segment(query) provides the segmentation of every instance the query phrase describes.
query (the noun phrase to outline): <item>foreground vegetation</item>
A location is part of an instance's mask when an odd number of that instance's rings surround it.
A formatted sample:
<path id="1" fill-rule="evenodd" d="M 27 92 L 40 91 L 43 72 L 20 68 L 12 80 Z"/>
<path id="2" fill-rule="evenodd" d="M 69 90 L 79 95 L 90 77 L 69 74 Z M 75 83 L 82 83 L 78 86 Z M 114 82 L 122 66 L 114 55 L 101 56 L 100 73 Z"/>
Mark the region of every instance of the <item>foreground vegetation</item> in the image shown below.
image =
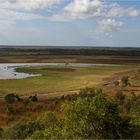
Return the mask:
<path id="1" fill-rule="evenodd" d="M 135 94 L 128 98 L 121 92 L 117 92 L 113 99 L 108 98 L 103 94 L 101 89 L 85 88 L 87 89 L 82 89 L 78 95 L 62 97 L 55 102 L 55 106 L 59 106 L 59 110 L 48 110 L 47 112 L 43 112 L 36 121 L 32 121 L 27 123 L 23 121 L 18 123 L 16 123 L 7 128 L 3 129 L 1 127 L 1 138 L 6 139 L 65 139 L 129 139 L 136 139 L 140 138 L 140 122 L 139 118 L 140 112 L 140 96 L 136 96 Z M 37 100 L 29 100 L 32 102 L 37 102 Z M 20 104 L 24 101 L 19 101 Z"/>

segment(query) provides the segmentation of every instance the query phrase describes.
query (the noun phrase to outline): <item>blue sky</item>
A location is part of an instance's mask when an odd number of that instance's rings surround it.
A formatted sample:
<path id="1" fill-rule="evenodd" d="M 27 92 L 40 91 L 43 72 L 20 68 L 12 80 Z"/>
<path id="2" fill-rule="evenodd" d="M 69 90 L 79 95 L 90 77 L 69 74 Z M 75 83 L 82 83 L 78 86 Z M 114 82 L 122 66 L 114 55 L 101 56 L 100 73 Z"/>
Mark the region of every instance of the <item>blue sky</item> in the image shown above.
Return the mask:
<path id="1" fill-rule="evenodd" d="M 71 46 L 107 46 L 130 47 L 140 47 L 140 0 L 0 0 L 0 45 L 42 45 Z"/>

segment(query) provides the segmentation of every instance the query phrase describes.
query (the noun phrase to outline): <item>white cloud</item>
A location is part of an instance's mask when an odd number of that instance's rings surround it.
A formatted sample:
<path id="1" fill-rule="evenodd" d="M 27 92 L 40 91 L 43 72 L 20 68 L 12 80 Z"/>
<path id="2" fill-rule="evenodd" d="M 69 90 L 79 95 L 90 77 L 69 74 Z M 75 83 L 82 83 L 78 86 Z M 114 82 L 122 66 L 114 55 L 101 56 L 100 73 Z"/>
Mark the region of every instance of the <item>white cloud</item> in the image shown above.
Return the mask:
<path id="1" fill-rule="evenodd" d="M 8 29 L 13 27 L 18 21 L 26 21 L 37 20 L 44 19 L 46 18 L 42 16 L 37 14 L 34 14 L 30 12 L 20 11 L 20 7 L 19 3 L 21 3 L 21 1 L 23 2 L 24 1 L 25 3 L 25 0 L 5 0 L 0 0 L 0 28 L 1 30 L 5 29 L 9 28 Z"/>
<path id="2" fill-rule="evenodd" d="M 17 23 L 17 21 L 26 21 L 30 20 L 43 19 L 44 17 L 40 15 L 34 14 L 33 15 L 31 11 L 42 10 L 47 10 L 65 1 L 67 1 L 68 3 L 63 9 L 63 12 L 61 13 L 56 14 L 48 18 L 51 20 L 56 21 L 69 21 L 76 20 L 81 19 L 79 20 L 90 19 L 95 19 L 96 21 L 100 20 L 99 25 L 99 27 L 100 31 L 105 32 L 109 32 L 115 29 L 121 28 L 120 27 L 124 24 L 118 20 L 121 17 L 127 16 L 131 17 L 135 17 L 140 15 L 140 9 L 137 9 L 133 7 L 123 7 L 117 3 L 113 2 L 103 2 L 103 0 L 72 0 L 69 2 L 69 0 L 0 0 L 0 23 L 1 27 L 6 27 L 11 26 Z M 19 11 L 22 10 L 22 12 Z"/>
<path id="3" fill-rule="evenodd" d="M 57 14 L 51 17 L 50 19 L 55 21 L 69 21 L 79 19 L 83 19 L 99 17 L 103 18 L 116 17 L 131 16 L 129 17 L 139 16 L 140 14 L 140 9 L 136 9 L 132 7 L 127 8 L 125 7 L 121 7 L 119 4 L 115 3 L 109 3 L 103 2 L 100 0 L 74 0 L 68 4 L 64 9 L 64 12 L 59 14 Z"/>
<path id="4" fill-rule="evenodd" d="M 64 8 L 64 12 L 62 14 L 54 15 L 55 16 L 51 17 L 51 20 L 66 21 L 77 19 L 85 19 L 93 17 L 102 16 L 103 16 L 103 12 L 102 12 L 104 5 L 104 3 L 99 0 L 75 0 L 70 3 Z"/>
<path id="5" fill-rule="evenodd" d="M 63 1 L 65 0 L 1 0 L 0 3 L 6 3 L 6 4 L 10 3 L 12 5 L 13 4 L 20 8 L 22 8 L 26 10 L 39 10 L 51 8 L 53 6 L 59 4 Z"/>
<path id="6" fill-rule="evenodd" d="M 40 10 L 49 8 L 55 5 L 59 4 L 64 0 L 23 0 L 19 1 L 19 6 L 20 4 L 21 8 L 23 8 L 27 10 Z"/>
<path id="7" fill-rule="evenodd" d="M 128 16 L 132 17 L 139 16 L 140 14 L 140 9 L 136 9 L 132 7 L 128 8 L 121 7 L 121 6 L 117 4 L 112 4 L 114 5 L 110 6 L 111 7 L 108 11 L 106 15 L 108 16 L 106 17 L 119 17 Z"/>
<path id="8" fill-rule="evenodd" d="M 140 10 L 138 10 L 134 8 L 130 8 L 128 9 L 127 10 L 127 15 L 130 16 L 134 16 L 132 17 L 139 16 L 140 14 Z"/>
<path id="9" fill-rule="evenodd" d="M 1 8 L 0 11 L 0 28 L 3 29 L 9 27 L 10 27 L 15 24 L 16 24 L 17 21 L 28 21 L 32 20 L 43 19 L 44 17 L 42 16 L 29 13 L 20 12 L 9 9 L 7 9 Z"/>
<path id="10" fill-rule="evenodd" d="M 99 27 L 98 31 L 103 32 L 111 32 L 111 31 L 120 29 L 120 27 L 122 27 L 124 23 L 120 21 L 118 21 L 114 19 L 104 19 L 99 22 Z"/>

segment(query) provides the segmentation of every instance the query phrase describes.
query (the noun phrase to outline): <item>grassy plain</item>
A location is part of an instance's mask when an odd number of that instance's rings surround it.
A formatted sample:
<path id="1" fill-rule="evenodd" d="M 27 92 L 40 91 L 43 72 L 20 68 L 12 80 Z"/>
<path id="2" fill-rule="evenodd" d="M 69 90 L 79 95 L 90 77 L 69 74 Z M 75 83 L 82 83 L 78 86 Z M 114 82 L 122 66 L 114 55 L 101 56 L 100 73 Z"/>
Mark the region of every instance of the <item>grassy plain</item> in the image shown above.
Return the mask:
<path id="1" fill-rule="evenodd" d="M 34 73 L 42 74 L 42 76 L 36 77 L 32 77 L 24 79 L 10 80 L 0 80 L 0 89 L 1 97 L 8 93 L 15 93 L 21 95 L 41 94 L 47 94 L 57 92 L 65 92 L 66 95 L 68 93 L 66 92 L 78 90 L 85 87 L 96 87 L 97 85 L 101 85 L 105 83 L 105 79 L 113 76 L 115 73 L 129 71 L 138 68 L 138 66 L 124 65 L 120 66 L 96 66 L 80 68 L 76 67 L 68 67 L 52 66 L 54 67 L 47 66 L 24 68 L 20 68 L 16 70 L 20 72 L 31 73 L 36 74 Z"/>

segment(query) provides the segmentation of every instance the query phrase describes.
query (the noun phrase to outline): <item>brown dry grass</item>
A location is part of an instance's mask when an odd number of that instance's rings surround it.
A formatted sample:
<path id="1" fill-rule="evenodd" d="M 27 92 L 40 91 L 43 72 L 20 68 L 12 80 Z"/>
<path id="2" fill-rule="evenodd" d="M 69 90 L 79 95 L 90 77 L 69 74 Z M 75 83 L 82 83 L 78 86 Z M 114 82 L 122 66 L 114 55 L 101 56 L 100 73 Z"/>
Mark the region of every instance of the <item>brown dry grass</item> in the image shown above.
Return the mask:
<path id="1" fill-rule="evenodd" d="M 25 107 L 22 103 L 16 102 L 12 104 L 9 104 L 4 101 L 2 102 L 1 100 L 0 105 L 0 128 L 4 128 L 13 124 L 14 123 L 21 122 L 19 121 L 25 122 L 34 121 L 32 120 L 37 120 L 42 113 L 44 113 L 44 112 L 49 110 L 58 111 L 60 107 L 59 105 L 57 106 L 50 101 L 44 102 L 43 101 L 37 102 L 32 102 L 30 103 Z M 9 114 L 6 113 L 6 106 L 9 106 L 13 108 L 14 109 L 14 113 L 9 115 Z"/>

